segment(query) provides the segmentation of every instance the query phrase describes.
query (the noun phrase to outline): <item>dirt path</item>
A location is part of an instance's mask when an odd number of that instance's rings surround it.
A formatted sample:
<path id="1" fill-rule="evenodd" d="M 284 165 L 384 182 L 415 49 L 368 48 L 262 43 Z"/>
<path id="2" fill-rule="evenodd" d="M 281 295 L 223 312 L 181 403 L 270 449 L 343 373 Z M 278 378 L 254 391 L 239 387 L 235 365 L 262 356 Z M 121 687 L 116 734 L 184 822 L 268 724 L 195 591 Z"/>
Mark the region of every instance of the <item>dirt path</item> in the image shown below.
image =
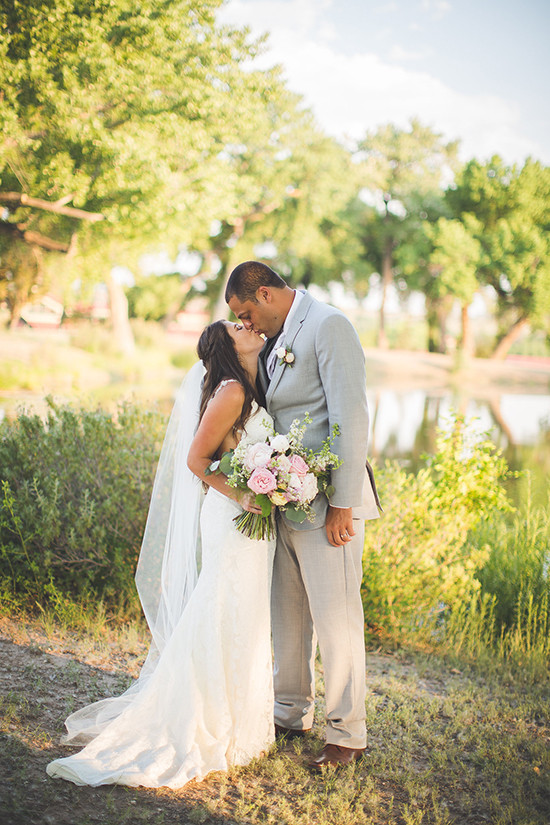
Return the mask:
<path id="1" fill-rule="evenodd" d="M 402 390 L 418 388 L 443 391 L 451 387 L 461 389 L 478 398 L 491 397 L 504 392 L 542 394 L 550 394 L 550 358 L 511 357 L 504 361 L 477 358 L 466 361 L 459 368 L 454 356 L 434 353 L 399 350 L 366 349 L 367 379 L 370 387 L 398 388 Z"/>

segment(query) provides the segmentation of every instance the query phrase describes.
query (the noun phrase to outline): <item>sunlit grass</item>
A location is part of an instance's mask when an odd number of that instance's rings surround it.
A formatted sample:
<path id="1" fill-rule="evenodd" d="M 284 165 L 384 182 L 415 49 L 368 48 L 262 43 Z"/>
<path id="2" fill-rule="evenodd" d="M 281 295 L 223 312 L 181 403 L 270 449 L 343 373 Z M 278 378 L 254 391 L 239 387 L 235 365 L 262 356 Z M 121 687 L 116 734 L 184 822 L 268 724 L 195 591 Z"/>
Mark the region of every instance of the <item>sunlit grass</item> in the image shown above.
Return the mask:
<path id="1" fill-rule="evenodd" d="M 121 691 L 135 668 L 135 657 L 123 648 L 134 631 L 126 627 L 119 647 L 113 633 L 103 647 L 94 639 L 59 629 L 56 637 L 45 638 L 38 619 L 33 625 L 4 621 L 4 636 L 20 633 L 17 662 L 27 649 L 26 658 L 10 671 L 16 687 L 5 691 L 0 708 L 5 746 L 0 757 L 0 791 L 9 773 L 32 790 L 26 794 L 13 792 L 10 811 L 14 825 L 30 820 L 29 805 L 36 816 L 53 806 L 70 811 L 73 818 L 58 819 L 59 823 L 116 825 L 142 822 L 274 825 L 398 825 L 417 823 L 436 825 L 478 825 L 485 822 L 521 825 L 546 825 L 550 816 L 550 711 L 548 679 L 528 684 L 508 669 L 485 671 L 481 664 L 425 653 L 410 647 L 391 652 L 367 653 L 367 706 L 368 750 L 365 760 L 339 772 L 329 768 L 321 775 L 311 774 L 306 764 L 322 746 L 324 709 L 321 670 L 318 674 L 319 695 L 313 732 L 304 739 L 273 747 L 268 754 L 245 767 L 211 775 L 201 783 L 192 783 L 180 791 L 115 788 L 82 788 L 46 779 L 43 771 L 48 760 L 70 751 L 57 744 L 64 716 L 87 702 Z"/>

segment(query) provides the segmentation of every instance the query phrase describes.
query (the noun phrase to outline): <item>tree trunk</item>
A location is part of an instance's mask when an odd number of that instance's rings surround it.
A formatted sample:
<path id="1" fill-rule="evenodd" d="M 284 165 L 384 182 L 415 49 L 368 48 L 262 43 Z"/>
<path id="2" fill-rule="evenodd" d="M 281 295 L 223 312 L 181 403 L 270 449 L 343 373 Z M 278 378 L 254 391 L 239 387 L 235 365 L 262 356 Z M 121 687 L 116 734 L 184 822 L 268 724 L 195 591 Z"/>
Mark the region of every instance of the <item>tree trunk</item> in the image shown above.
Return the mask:
<path id="1" fill-rule="evenodd" d="M 520 337 L 522 333 L 528 326 L 528 318 L 522 318 L 515 322 L 505 335 L 501 338 L 491 356 L 492 359 L 497 360 L 504 360 L 514 342 Z"/>
<path id="2" fill-rule="evenodd" d="M 234 222 L 232 236 L 231 235 L 232 246 L 226 246 L 222 253 L 221 249 L 217 251 L 218 256 L 223 263 L 223 277 L 217 299 L 212 314 L 212 321 L 228 319 L 230 312 L 229 308 L 225 301 L 225 294 L 227 283 L 232 272 L 235 267 L 240 262 L 248 258 L 243 257 L 244 249 L 242 252 L 239 243 L 244 233 L 246 224 L 246 219 L 239 219 Z"/>
<path id="3" fill-rule="evenodd" d="M 392 239 L 387 239 L 385 247 L 382 262 L 382 288 L 381 303 L 379 313 L 378 347 L 382 349 L 388 349 L 388 341 L 386 329 L 385 307 L 386 305 L 387 291 L 393 280 L 393 258 L 392 253 L 393 247 L 393 243 Z"/>
<path id="4" fill-rule="evenodd" d="M 114 280 L 110 272 L 107 281 L 111 314 L 111 324 L 116 344 L 120 352 L 127 356 L 132 356 L 135 352 L 135 343 L 133 333 L 129 322 L 128 307 L 128 302 L 122 286 Z"/>
<path id="5" fill-rule="evenodd" d="M 229 315 L 229 309 L 225 301 L 225 292 L 228 280 L 232 271 L 232 267 L 227 267 L 224 276 L 212 314 L 212 321 L 223 320 L 227 319 Z"/>
<path id="6" fill-rule="evenodd" d="M 185 297 L 190 290 L 194 281 L 205 274 L 202 269 L 200 272 L 193 276 L 189 276 L 186 280 L 181 283 L 179 294 L 177 298 L 169 307 L 161 322 L 163 327 L 167 328 L 172 323 L 175 321 L 184 301 Z"/>
<path id="7" fill-rule="evenodd" d="M 18 326 L 21 318 L 21 314 L 23 309 L 24 303 L 14 303 L 10 309 L 10 318 L 8 324 L 8 329 L 11 331 L 15 330 Z"/>
<path id="8" fill-rule="evenodd" d="M 474 341 L 472 333 L 470 317 L 468 312 L 469 304 L 465 303 L 461 307 L 461 337 L 460 348 L 465 356 L 472 357 L 474 354 Z"/>
<path id="9" fill-rule="evenodd" d="M 498 403 L 493 399 L 489 399 L 489 408 L 495 422 L 498 427 L 504 434 L 508 441 L 508 446 L 517 446 L 512 432 L 502 415 Z"/>
<path id="10" fill-rule="evenodd" d="M 428 344 L 428 352 L 445 353 L 446 349 L 446 330 L 447 318 L 450 310 L 445 299 L 438 298 L 427 301 Z"/>

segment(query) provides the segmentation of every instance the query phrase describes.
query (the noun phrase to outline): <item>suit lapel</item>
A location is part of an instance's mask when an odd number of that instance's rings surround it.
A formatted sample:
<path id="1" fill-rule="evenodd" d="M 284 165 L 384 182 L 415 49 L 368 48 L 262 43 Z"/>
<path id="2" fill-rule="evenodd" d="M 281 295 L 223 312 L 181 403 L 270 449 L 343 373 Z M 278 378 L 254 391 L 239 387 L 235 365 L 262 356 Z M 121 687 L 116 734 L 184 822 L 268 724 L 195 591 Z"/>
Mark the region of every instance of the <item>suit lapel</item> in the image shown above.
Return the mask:
<path id="1" fill-rule="evenodd" d="M 299 333 L 313 303 L 312 297 L 306 292 L 303 296 L 291 322 L 288 332 L 285 336 L 284 341 L 284 345 L 291 350 L 295 339 Z M 277 364 L 266 393 L 266 401 L 269 402 L 282 376 L 284 369 L 289 369 L 294 368 L 283 363 L 277 362 Z"/>

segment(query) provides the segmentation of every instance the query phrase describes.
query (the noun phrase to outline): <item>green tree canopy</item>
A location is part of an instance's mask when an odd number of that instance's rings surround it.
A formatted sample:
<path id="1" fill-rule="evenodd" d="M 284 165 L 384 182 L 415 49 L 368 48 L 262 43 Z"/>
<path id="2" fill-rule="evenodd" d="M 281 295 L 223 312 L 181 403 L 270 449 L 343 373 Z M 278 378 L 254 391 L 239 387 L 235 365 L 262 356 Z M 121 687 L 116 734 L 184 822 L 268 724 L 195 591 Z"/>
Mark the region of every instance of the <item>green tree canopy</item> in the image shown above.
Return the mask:
<path id="1" fill-rule="evenodd" d="M 408 131 L 389 124 L 367 135 L 358 148 L 362 166 L 364 186 L 363 195 L 365 206 L 358 230 L 363 246 L 363 254 L 371 269 L 381 276 L 382 288 L 379 335 L 379 345 L 388 346 L 385 331 L 385 303 L 388 287 L 393 283 L 396 264 L 396 250 L 401 246 L 414 246 L 416 236 L 421 233 L 424 220 L 438 218 L 443 212 L 441 204 L 444 188 L 452 177 L 456 164 L 457 142 L 445 143 L 440 135 L 413 119 Z"/>
<path id="2" fill-rule="evenodd" d="M 119 257 L 137 253 L 160 236 L 186 244 L 205 232 L 213 217 L 230 212 L 236 194 L 227 174 L 227 147 L 238 144 L 240 122 L 260 117 L 264 91 L 280 86 L 276 72 L 259 72 L 243 65 L 255 57 L 259 44 L 250 42 L 247 32 L 217 24 L 216 12 L 222 0 L 145 0 L 137 6 L 129 0 L 36 0 L 31 4 L 2 0 L 0 22 L 0 125 L 0 203 L 5 208 L 0 221 L 1 255 L 16 242 L 45 250 L 65 253 L 74 248 L 77 232 L 80 252 L 102 251 L 99 260 L 105 270 L 113 263 L 129 263 Z"/>
<path id="3" fill-rule="evenodd" d="M 481 283 L 492 287 L 497 295 L 500 330 L 493 357 L 505 357 L 512 343 L 527 326 L 547 328 L 550 316 L 550 168 L 528 159 L 522 168 L 507 165 L 496 155 L 486 165 L 474 160 L 465 166 L 457 180 L 456 187 L 447 191 L 447 200 L 457 218 L 476 227 L 474 233 L 482 249 L 478 278 Z"/>

